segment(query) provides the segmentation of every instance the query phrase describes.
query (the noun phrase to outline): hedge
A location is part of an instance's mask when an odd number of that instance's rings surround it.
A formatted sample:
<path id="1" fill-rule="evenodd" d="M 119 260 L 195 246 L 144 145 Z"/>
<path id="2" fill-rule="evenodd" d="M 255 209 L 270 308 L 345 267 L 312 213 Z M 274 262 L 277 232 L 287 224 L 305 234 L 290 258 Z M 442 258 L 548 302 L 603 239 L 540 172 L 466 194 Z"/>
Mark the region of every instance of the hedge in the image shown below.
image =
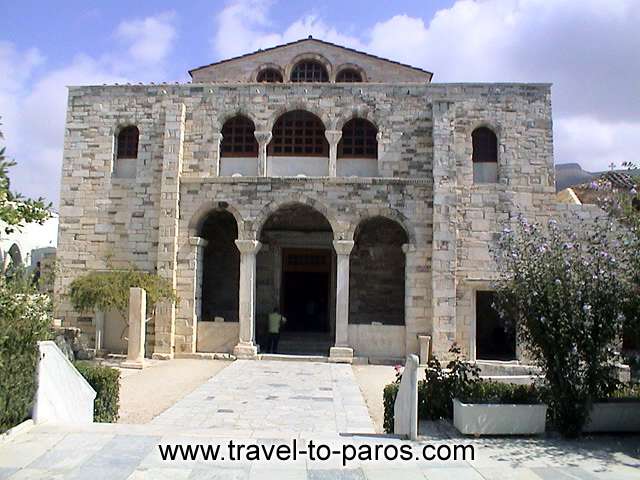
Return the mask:
<path id="1" fill-rule="evenodd" d="M 541 403 L 541 392 L 533 385 L 522 385 L 506 383 L 501 383 L 494 381 L 483 380 L 474 384 L 466 395 L 461 395 L 459 400 L 465 403 L 496 404 L 534 404 Z"/>
<path id="2" fill-rule="evenodd" d="M 38 351 L 37 342 L 48 339 L 49 333 L 51 303 L 46 295 L 19 292 L 0 279 L 0 432 L 4 432 L 29 418 L 36 391 L 36 372 L 38 361 Z"/>
<path id="3" fill-rule="evenodd" d="M 117 369 L 89 362 L 83 362 L 82 361 L 74 363 L 78 370 L 97 393 L 94 405 L 94 421 L 104 423 L 115 423 L 119 416 L 119 385 L 120 373 Z"/>

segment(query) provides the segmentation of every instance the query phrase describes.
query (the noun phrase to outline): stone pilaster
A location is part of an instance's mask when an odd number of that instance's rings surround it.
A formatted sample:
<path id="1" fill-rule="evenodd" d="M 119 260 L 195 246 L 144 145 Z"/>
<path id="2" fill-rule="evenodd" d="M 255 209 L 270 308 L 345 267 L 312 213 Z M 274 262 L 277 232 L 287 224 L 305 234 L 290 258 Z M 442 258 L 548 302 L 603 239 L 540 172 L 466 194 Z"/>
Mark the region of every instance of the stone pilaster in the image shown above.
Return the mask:
<path id="1" fill-rule="evenodd" d="M 258 131 L 254 131 L 254 135 L 258 143 L 258 176 L 267 176 L 267 147 L 272 138 L 272 131 Z"/>
<path id="2" fill-rule="evenodd" d="M 456 281 L 457 259 L 456 249 L 457 239 L 457 222 L 451 220 L 457 217 L 457 202 L 456 187 L 457 181 L 455 152 L 453 148 L 455 131 L 455 123 L 453 103 L 445 101 L 433 101 L 433 131 L 434 151 L 433 174 L 434 179 L 433 210 L 432 292 L 432 307 L 433 317 L 432 348 L 433 354 L 442 358 L 447 356 L 447 351 L 456 338 Z"/>
<path id="3" fill-rule="evenodd" d="M 182 169 L 184 136 L 185 130 L 185 104 L 175 104 L 169 103 L 165 108 L 165 124 L 163 148 L 162 170 L 160 186 L 160 199 L 158 223 L 157 274 L 169 281 L 174 289 L 176 286 L 176 273 L 177 263 L 180 179 Z M 156 327 L 160 333 L 159 338 L 157 334 L 154 349 L 159 347 L 158 354 L 163 358 L 170 358 L 173 354 L 174 339 L 168 338 L 175 335 L 175 305 L 172 303 L 158 309 L 163 313 L 156 320 Z M 195 339 L 190 335 L 185 338 L 185 343 L 193 344 Z"/>
<path id="4" fill-rule="evenodd" d="M 211 139 L 212 137 L 213 151 L 213 157 L 211 163 L 209 175 L 212 176 L 217 177 L 220 175 L 221 153 L 221 143 L 223 139 L 223 133 L 217 132 L 212 134 Z"/>
<path id="5" fill-rule="evenodd" d="M 127 360 L 121 365 L 126 368 L 134 368 L 141 369 L 144 365 L 145 334 L 146 306 L 146 291 L 138 287 L 130 287 L 129 304 L 128 331 L 128 341 Z"/>
<path id="6" fill-rule="evenodd" d="M 342 130 L 325 130 L 325 136 L 329 144 L 329 177 L 337 177 L 337 150 L 338 144 L 342 136 Z"/>
<path id="7" fill-rule="evenodd" d="M 336 254 L 337 261 L 336 274 L 336 324 L 335 329 L 336 333 L 335 346 L 330 349 L 330 356 L 329 360 L 333 362 L 344 362 L 351 363 L 353 358 L 353 349 L 349 346 L 348 339 L 349 295 L 349 279 L 350 271 L 349 267 L 350 255 L 355 242 L 351 240 L 334 240 L 333 243 Z"/>
<path id="8" fill-rule="evenodd" d="M 239 341 L 234 350 L 234 355 L 238 358 L 255 358 L 257 353 L 257 348 L 255 344 L 256 275 L 256 256 L 261 246 L 260 241 L 250 240 L 235 240 L 236 245 L 241 254 L 240 261 L 239 302 Z"/>

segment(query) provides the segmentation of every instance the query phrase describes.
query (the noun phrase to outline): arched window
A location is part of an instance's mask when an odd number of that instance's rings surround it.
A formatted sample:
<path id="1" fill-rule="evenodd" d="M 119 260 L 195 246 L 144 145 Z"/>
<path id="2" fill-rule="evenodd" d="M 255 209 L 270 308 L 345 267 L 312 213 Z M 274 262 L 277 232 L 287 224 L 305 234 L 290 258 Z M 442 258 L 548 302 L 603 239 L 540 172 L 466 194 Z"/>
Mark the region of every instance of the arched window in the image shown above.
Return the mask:
<path id="1" fill-rule="evenodd" d="M 336 83 L 343 82 L 347 83 L 354 82 L 362 82 L 363 80 L 361 74 L 356 69 L 352 68 L 347 68 L 340 70 L 336 77 Z"/>
<path id="2" fill-rule="evenodd" d="M 256 157 L 258 152 L 258 144 L 254 134 L 255 128 L 254 124 L 249 118 L 238 115 L 226 121 L 222 129 L 221 157 Z"/>
<path id="3" fill-rule="evenodd" d="M 139 131 L 136 126 L 127 126 L 120 130 L 117 136 L 117 142 L 116 159 L 126 159 L 137 158 L 138 153 Z"/>
<path id="4" fill-rule="evenodd" d="M 281 73 L 277 69 L 273 68 L 266 68 L 259 72 L 257 78 L 257 82 L 276 83 L 283 83 L 283 77 Z"/>
<path id="5" fill-rule="evenodd" d="M 346 123 L 343 127 L 342 132 L 342 136 L 338 144 L 338 149 L 337 154 L 338 158 L 377 158 L 378 151 L 377 138 L 377 128 L 370 122 L 361 118 L 354 118 Z"/>
<path id="6" fill-rule="evenodd" d="M 301 110 L 296 110 L 284 114 L 277 120 L 273 128 L 273 135 L 268 147 L 268 154 L 274 156 L 309 156 L 328 157 L 328 144 L 325 134 L 325 128 L 321 120 L 316 116 L 309 112 Z"/>
<path id="7" fill-rule="evenodd" d="M 478 127 L 472 133 L 472 153 L 473 173 L 474 183 L 497 183 L 498 179 L 498 173 L 497 169 L 498 165 L 498 144 L 496 134 L 490 129 L 486 127 Z"/>
<path id="8" fill-rule="evenodd" d="M 291 75 L 291 82 L 328 82 L 328 74 L 324 65 L 318 61 L 312 60 L 304 60 L 297 63 L 292 70 Z"/>

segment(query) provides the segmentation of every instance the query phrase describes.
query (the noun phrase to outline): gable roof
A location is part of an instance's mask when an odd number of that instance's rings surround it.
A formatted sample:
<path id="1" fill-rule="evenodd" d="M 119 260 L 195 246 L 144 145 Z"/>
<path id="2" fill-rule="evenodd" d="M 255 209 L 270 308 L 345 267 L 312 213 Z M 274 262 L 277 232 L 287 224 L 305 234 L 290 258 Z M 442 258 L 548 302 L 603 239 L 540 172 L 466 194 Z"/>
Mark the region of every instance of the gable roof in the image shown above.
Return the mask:
<path id="1" fill-rule="evenodd" d="M 189 70 L 188 72 L 191 77 L 193 77 L 193 72 L 206 68 L 245 58 L 258 54 L 301 43 L 310 41 L 333 47 L 339 48 L 350 52 L 355 53 L 398 65 L 404 67 L 412 69 L 419 72 L 428 74 L 432 78 L 434 73 L 426 70 L 407 64 L 381 57 L 372 54 L 347 47 L 322 40 L 316 39 L 309 35 L 309 37 L 263 49 L 259 49 L 253 52 L 248 53 L 197 67 Z"/>

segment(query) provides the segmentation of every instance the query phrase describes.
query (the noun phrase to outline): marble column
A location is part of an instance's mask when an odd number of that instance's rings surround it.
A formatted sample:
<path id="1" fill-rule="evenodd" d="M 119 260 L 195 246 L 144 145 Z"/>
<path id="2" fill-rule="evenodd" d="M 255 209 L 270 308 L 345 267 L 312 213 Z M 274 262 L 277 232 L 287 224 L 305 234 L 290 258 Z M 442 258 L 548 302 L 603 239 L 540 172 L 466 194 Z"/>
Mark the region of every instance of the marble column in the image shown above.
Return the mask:
<path id="1" fill-rule="evenodd" d="M 259 241 L 251 240 L 235 240 L 236 245 L 241 254 L 240 263 L 239 300 L 239 341 L 234 350 L 234 355 L 238 358 L 255 358 L 257 354 L 257 348 L 255 344 L 256 276 L 256 255 L 262 245 Z"/>
<path id="2" fill-rule="evenodd" d="M 329 144 L 329 177 L 337 177 L 337 147 L 342 135 L 342 130 L 325 130 L 325 136 Z"/>
<path id="3" fill-rule="evenodd" d="M 104 338 L 105 313 L 99 310 L 95 310 L 95 344 L 96 354 L 103 350 Z"/>
<path id="4" fill-rule="evenodd" d="M 258 143 L 258 176 L 267 176 L 267 147 L 272 138 L 272 131 L 259 131 L 254 131 L 254 135 Z"/>
<path id="5" fill-rule="evenodd" d="M 146 291 L 138 287 L 130 287 L 129 306 L 128 331 L 128 343 L 127 360 L 121 365 L 125 368 L 135 368 L 139 369 L 143 368 L 144 364 L 145 337 L 146 319 Z"/>
<path id="6" fill-rule="evenodd" d="M 350 240 L 334 240 L 333 243 L 337 259 L 336 266 L 336 320 L 335 331 L 336 333 L 335 346 L 330 349 L 329 361 L 334 362 L 338 362 L 351 363 L 353 359 L 353 349 L 349 346 L 348 339 L 349 294 L 349 264 L 350 254 L 354 245 L 354 241 Z"/>

